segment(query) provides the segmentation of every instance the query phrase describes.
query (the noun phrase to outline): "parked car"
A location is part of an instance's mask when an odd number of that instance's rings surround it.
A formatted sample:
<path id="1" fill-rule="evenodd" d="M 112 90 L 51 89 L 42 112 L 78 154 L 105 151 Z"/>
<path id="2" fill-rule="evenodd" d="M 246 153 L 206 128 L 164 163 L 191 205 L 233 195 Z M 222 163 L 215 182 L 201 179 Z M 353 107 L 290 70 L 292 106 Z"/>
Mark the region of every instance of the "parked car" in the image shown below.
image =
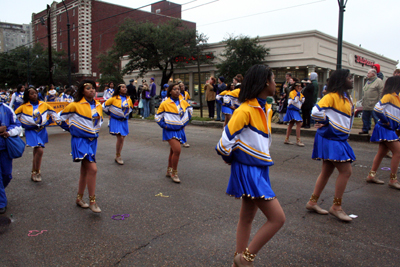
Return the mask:
<path id="1" fill-rule="evenodd" d="M 200 103 L 196 101 L 192 100 L 187 100 L 188 103 L 195 109 L 200 109 Z"/>
<path id="2" fill-rule="evenodd" d="M 363 107 L 362 106 L 362 100 L 360 100 L 356 102 L 355 109 L 355 117 L 361 118 L 362 116 Z"/>
<path id="3" fill-rule="evenodd" d="M 363 108 L 362 106 L 358 106 L 360 107 L 356 107 L 355 110 L 355 117 L 362 118 Z"/>
<path id="4" fill-rule="evenodd" d="M 96 92 L 95 99 L 96 100 L 100 102 L 102 105 L 105 101 L 103 97 L 104 92 Z"/>

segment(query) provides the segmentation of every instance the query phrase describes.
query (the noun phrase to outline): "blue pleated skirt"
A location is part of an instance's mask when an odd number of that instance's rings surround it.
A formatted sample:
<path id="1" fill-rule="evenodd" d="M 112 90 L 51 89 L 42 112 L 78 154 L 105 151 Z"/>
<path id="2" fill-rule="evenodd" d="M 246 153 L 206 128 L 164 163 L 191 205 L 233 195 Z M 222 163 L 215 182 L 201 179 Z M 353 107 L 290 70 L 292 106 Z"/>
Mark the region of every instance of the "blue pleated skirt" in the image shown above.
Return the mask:
<path id="1" fill-rule="evenodd" d="M 269 176 L 269 166 L 260 167 L 256 166 L 252 166 L 246 165 L 233 161 L 231 165 L 231 174 L 226 193 L 227 194 L 236 198 L 248 197 L 254 199 L 259 198 L 267 200 L 271 200 L 277 197 L 271 188 Z"/>
<path id="2" fill-rule="evenodd" d="M 184 130 L 184 128 L 181 129 L 177 131 L 163 129 L 163 141 L 167 141 L 171 139 L 176 139 L 178 140 L 183 144 L 187 142 L 186 137 Z"/>
<path id="3" fill-rule="evenodd" d="M 110 134 L 114 135 L 121 134 L 122 136 L 126 136 L 130 133 L 129 132 L 128 120 L 118 120 L 112 117 L 110 117 L 109 132 Z"/>
<path id="4" fill-rule="evenodd" d="M 323 137 L 317 133 L 315 137 L 314 145 L 312 155 L 312 159 L 319 160 L 325 160 L 339 162 L 352 162 L 356 160 L 355 154 L 354 154 L 353 150 L 347 141 L 340 141 L 327 139 Z"/>
<path id="5" fill-rule="evenodd" d="M 301 121 L 301 122 L 303 121 L 299 111 L 290 109 L 287 109 L 286 115 L 285 115 L 283 120 L 284 122 L 297 121 Z"/>
<path id="6" fill-rule="evenodd" d="M 48 136 L 46 128 L 44 127 L 41 131 L 37 132 L 36 130 L 25 130 L 26 142 L 27 146 L 34 147 L 40 147 L 44 148 L 45 147 L 45 143 L 48 143 Z"/>
<path id="7" fill-rule="evenodd" d="M 373 142 L 387 142 L 398 141 L 399 139 L 394 130 L 388 129 L 384 127 L 378 123 L 378 124 L 375 125 L 370 141 Z"/>
<path id="8" fill-rule="evenodd" d="M 72 158 L 74 162 L 79 162 L 86 158 L 89 162 L 96 162 L 95 157 L 97 149 L 97 138 L 95 138 L 91 140 L 87 138 L 77 137 L 72 136 L 71 141 Z"/>
<path id="9" fill-rule="evenodd" d="M 229 107 L 223 106 L 221 108 L 222 113 L 225 114 L 231 115 L 233 114 L 233 110 Z"/>

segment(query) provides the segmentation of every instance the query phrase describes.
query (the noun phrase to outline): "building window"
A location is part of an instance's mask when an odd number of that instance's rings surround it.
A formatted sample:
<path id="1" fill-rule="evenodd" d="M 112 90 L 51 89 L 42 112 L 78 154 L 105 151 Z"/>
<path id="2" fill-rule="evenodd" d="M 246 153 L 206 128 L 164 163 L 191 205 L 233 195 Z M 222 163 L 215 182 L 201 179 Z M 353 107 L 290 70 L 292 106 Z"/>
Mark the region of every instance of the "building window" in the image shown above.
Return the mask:
<path id="1" fill-rule="evenodd" d="M 60 42 L 59 44 L 59 48 L 61 51 L 62 47 L 62 42 Z"/>
<path id="2" fill-rule="evenodd" d="M 74 26 L 72 28 L 74 32 L 75 30 L 75 25 L 74 22 L 72 26 Z"/>
<path id="3" fill-rule="evenodd" d="M 75 9 L 73 9 L 72 12 L 72 16 L 75 16 Z"/>
<path id="4" fill-rule="evenodd" d="M 59 17 L 59 21 L 61 22 L 61 14 Z"/>
<path id="5" fill-rule="evenodd" d="M 200 74 L 200 78 L 201 88 L 203 96 L 204 96 L 204 88 L 206 80 L 210 78 L 210 73 L 208 72 L 203 72 L 201 73 Z M 196 74 L 193 74 L 194 79 L 193 83 L 194 81 L 193 87 L 194 85 L 194 94 L 196 97 L 199 93 L 199 77 L 198 73 L 194 73 Z"/>
<path id="6" fill-rule="evenodd" d="M 36 26 L 36 30 L 38 30 L 38 23 Z"/>
<path id="7" fill-rule="evenodd" d="M 73 46 L 75 46 L 75 37 L 73 40 Z"/>
<path id="8" fill-rule="evenodd" d="M 59 34 L 61 37 L 62 34 L 61 27 L 59 30 Z"/>
<path id="9" fill-rule="evenodd" d="M 75 61 L 75 53 L 73 53 L 73 61 Z"/>

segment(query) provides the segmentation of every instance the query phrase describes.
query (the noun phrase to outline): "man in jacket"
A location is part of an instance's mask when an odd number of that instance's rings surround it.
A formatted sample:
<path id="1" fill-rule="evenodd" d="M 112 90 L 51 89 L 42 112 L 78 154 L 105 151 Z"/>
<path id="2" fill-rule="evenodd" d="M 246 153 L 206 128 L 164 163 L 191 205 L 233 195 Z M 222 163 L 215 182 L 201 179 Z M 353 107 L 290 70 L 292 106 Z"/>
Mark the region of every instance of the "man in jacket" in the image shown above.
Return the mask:
<path id="1" fill-rule="evenodd" d="M 216 82 L 216 81 L 215 77 L 211 76 L 209 80 L 206 83 L 205 88 L 204 86 L 205 92 L 205 99 L 207 102 L 208 109 L 209 113 L 209 117 L 210 119 L 214 119 L 215 102 L 216 96 L 216 91 L 214 85 Z"/>
<path id="2" fill-rule="evenodd" d="M 127 90 L 128 94 L 130 97 L 132 101 L 132 103 L 135 103 L 136 97 L 136 88 L 133 84 L 134 80 L 132 79 L 128 82 L 131 83 L 127 86 Z M 132 113 L 133 113 L 132 111 L 129 115 L 129 119 L 132 118 Z"/>
<path id="3" fill-rule="evenodd" d="M 362 131 L 358 134 L 368 134 L 368 132 L 371 128 L 371 118 L 373 118 L 376 125 L 378 119 L 373 110 L 376 104 L 380 99 L 383 91 L 384 85 L 383 81 L 377 77 L 377 73 L 375 69 L 370 69 L 367 74 L 367 81 L 363 88 L 364 95 L 362 99 L 362 105 L 363 109 L 362 116 L 363 126 Z"/>
<path id="4" fill-rule="evenodd" d="M 154 79 L 153 76 L 150 80 L 150 97 L 150 113 L 151 115 L 155 115 L 155 102 L 156 88 L 156 84 L 154 83 Z"/>
<path id="5" fill-rule="evenodd" d="M 318 81 L 318 74 L 315 72 L 311 72 L 310 74 L 310 78 L 311 82 L 314 86 L 313 99 L 313 104 L 315 105 L 317 102 L 318 97 L 319 93 L 319 87 L 317 79 Z"/>

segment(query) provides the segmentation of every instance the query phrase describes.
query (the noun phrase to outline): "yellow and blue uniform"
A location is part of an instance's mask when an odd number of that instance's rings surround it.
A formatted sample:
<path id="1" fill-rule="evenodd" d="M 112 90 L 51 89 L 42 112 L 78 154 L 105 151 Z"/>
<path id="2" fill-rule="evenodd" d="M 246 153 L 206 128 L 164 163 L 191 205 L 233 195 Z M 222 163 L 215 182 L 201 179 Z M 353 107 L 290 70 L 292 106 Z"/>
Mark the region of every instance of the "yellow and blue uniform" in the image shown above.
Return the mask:
<path id="1" fill-rule="evenodd" d="M 238 99 L 239 97 L 240 92 L 240 88 L 233 90 L 229 92 L 224 96 L 223 101 L 225 106 L 229 107 L 233 106 L 236 108 L 238 108 L 240 105 L 240 103 Z"/>
<path id="2" fill-rule="evenodd" d="M 123 136 L 128 136 L 129 132 L 128 122 L 129 114 L 133 109 L 133 104 L 129 96 L 116 95 L 112 97 L 103 103 L 103 109 L 106 114 L 110 116 L 109 133 L 113 135 L 120 134 Z"/>
<path id="3" fill-rule="evenodd" d="M 371 138 L 371 142 L 394 141 L 398 141 L 399 139 L 395 132 L 396 129 L 399 129 L 400 125 L 400 99 L 398 93 L 393 93 L 389 94 L 385 94 L 379 102 L 375 105 L 374 109 L 375 113 L 379 119 L 378 123 L 375 126 Z"/>
<path id="4" fill-rule="evenodd" d="M 53 89 L 49 91 L 46 97 L 46 102 L 56 102 L 58 97 L 57 92 L 57 91 Z"/>
<path id="5" fill-rule="evenodd" d="M 23 104 L 23 96 L 24 92 L 16 92 L 12 95 L 11 100 L 9 105 L 12 109 L 13 108 L 14 111 L 17 110 L 18 107 Z"/>
<path id="6" fill-rule="evenodd" d="M 283 120 L 284 122 L 297 121 L 302 121 L 302 116 L 301 118 L 300 113 L 301 107 L 305 100 L 304 95 L 299 92 L 295 91 L 297 90 L 292 90 L 289 94 L 287 110 Z"/>
<path id="7" fill-rule="evenodd" d="M 3 208 L 7 206 L 7 199 L 5 189 L 8 185 L 12 179 L 12 163 L 13 159 L 9 155 L 6 145 L 5 137 L 0 137 L 0 208 Z M 0 102 L 0 126 L 6 126 L 6 131 L 12 136 L 18 136 L 22 130 L 21 125 L 12 109 L 4 103 Z"/>
<path id="8" fill-rule="evenodd" d="M 60 119 L 55 111 L 51 106 L 44 102 L 40 101 L 36 102 L 28 102 L 21 105 L 15 112 L 17 117 L 21 123 L 23 128 L 25 128 L 26 142 L 28 146 L 35 147 L 45 147 L 45 143 L 48 143 L 48 136 L 46 126 L 53 122 L 60 123 Z"/>
<path id="9" fill-rule="evenodd" d="M 108 89 L 104 91 L 103 98 L 104 100 L 108 100 L 109 99 L 113 96 L 114 92 L 114 89 L 112 88 L 108 88 Z"/>
<path id="10" fill-rule="evenodd" d="M 88 102 L 84 97 L 78 102 L 71 102 L 64 110 L 60 112 L 60 117 L 62 121 L 67 122 L 68 125 L 63 125 L 71 134 L 71 144 L 73 161 L 80 161 L 85 158 L 91 162 L 95 162 L 95 156 L 97 149 L 97 140 L 103 119 L 103 110 L 101 104 L 95 100 Z"/>
<path id="11" fill-rule="evenodd" d="M 221 103 L 221 110 L 223 114 L 233 114 L 233 110 L 227 105 L 231 104 L 229 103 L 229 99 L 226 96 L 227 94 L 231 92 L 231 90 L 227 90 L 229 89 L 222 91 L 221 93 L 216 96 L 216 100 L 220 105 Z M 225 104 L 225 99 L 228 102 L 226 103 Z"/>
<path id="12" fill-rule="evenodd" d="M 268 200 L 275 198 L 275 195 L 271 188 L 269 177 L 269 166 L 274 164 L 270 155 L 269 151 L 271 144 L 271 120 L 272 114 L 271 105 L 266 103 L 266 100 L 257 98 L 245 101 L 235 110 L 230 121 L 225 127 L 221 138 L 216 147 L 217 153 L 222 156 L 225 162 L 231 163 L 231 175 L 227 190 L 227 194 L 239 198 L 244 196 L 254 198 L 262 198 Z"/>
<path id="13" fill-rule="evenodd" d="M 182 96 L 183 100 L 188 101 L 186 100 L 190 100 L 190 96 L 188 92 L 186 91 L 183 92 L 185 93 L 181 93 L 180 96 Z"/>
<path id="14" fill-rule="evenodd" d="M 184 127 L 188 124 L 190 120 L 192 115 L 193 109 L 183 98 L 175 99 L 169 97 L 161 103 L 159 107 L 155 116 L 155 120 L 163 130 L 163 141 L 167 141 L 174 138 L 178 140 L 182 143 L 186 143 L 186 136 L 184 131 Z"/>
<path id="15" fill-rule="evenodd" d="M 0 92 L 0 102 L 3 103 L 7 103 L 8 101 L 8 97 L 6 93 L 2 92 Z"/>
<path id="16" fill-rule="evenodd" d="M 341 162 L 351 161 L 349 162 L 355 161 L 355 155 L 347 140 L 349 136 L 354 117 L 354 109 L 352 99 L 347 94 L 343 97 L 337 93 L 329 93 L 324 96 L 312 110 L 312 117 L 316 122 L 327 125 L 320 128 L 316 132 L 312 157 L 314 159 L 321 160 L 319 159 Z"/>
<path id="17" fill-rule="evenodd" d="M 65 94 L 64 93 L 61 97 L 61 102 L 66 102 L 70 103 L 74 101 L 74 100 L 73 96 Z"/>

